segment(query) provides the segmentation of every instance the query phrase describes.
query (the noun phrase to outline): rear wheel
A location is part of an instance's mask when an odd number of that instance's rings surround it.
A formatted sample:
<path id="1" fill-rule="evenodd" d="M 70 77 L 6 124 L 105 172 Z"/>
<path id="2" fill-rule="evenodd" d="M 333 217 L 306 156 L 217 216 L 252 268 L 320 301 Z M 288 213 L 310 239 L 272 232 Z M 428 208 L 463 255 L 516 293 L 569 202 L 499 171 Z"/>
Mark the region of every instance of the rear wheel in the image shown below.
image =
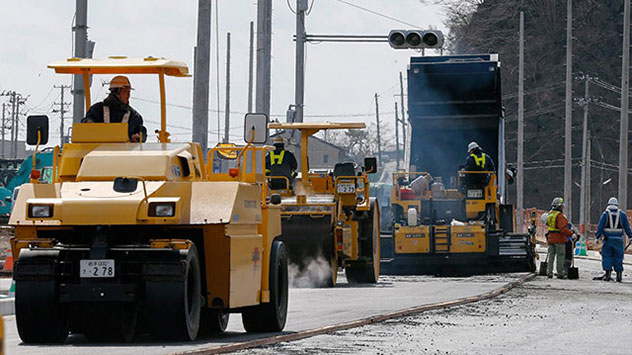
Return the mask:
<path id="1" fill-rule="evenodd" d="M 362 221 L 361 228 L 362 235 L 366 235 L 371 236 L 364 240 L 361 249 L 361 256 L 369 261 L 363 261 L 351 262 L 345 269 L 345 274 L 349 283 L 377 283 L 379 277 L 380 265 L 380 223 L 379 205 L 376 199 L 371 198 L 370 203 L 370 209 L 367 218 Z"/>
<path id="2" fill-rule="evenodd" d="M 56 300 L 56 286 L 54 280 L 17 280 L 15 287 L 15 310 L 17 327 L 19 335 L 24 343 L 63 343 L 67 338 L 69 330 L 67 320 L 63 310 Z"/>
<path id="3" fill-rule="evenodd" d="M 247 332 L 277 332 L 283 330 L 287 319 L 288 297 L 288 267 L 287 254 L 283 242 L 277 240 L 272 243 L 270 262 L 269 282 L 270 296 L 270 302 L 259 305 L 247 310 L 242 313 L 243 326 Z"/>
<path id="4" fill-rule="evenodd" d="M 195 340 L 198 334 L 200 323 L 202 299 L 201 286 L 201 277 L 198 254 L 195 245 L 191 245 L 184 258 L 186 270 L 182 280 L 155 281 L 147 281 L 145 287 L 148 324 L 150 333 L 158 339 Z"/>
<path id="5" fill-rule="evenodd" d="M 207 335 L 225 332 L 229 321 L 229 313 L 222 309 L 218 309 L 202 308 L 200 323 L 200 334 Z"/>

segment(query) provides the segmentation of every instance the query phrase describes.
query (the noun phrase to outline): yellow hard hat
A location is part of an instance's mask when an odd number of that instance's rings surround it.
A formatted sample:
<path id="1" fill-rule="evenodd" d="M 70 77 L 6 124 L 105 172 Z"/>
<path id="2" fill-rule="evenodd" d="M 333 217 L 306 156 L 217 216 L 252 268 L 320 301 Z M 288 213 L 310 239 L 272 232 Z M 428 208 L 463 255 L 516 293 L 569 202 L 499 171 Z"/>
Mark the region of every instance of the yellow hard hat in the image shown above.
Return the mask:
<path id="1" fill-rule="evenodd" d="M 112 78 L 109 84 L 110 84 L 110 89 L 127 87 L 131 89 L 133 89 L 131 86 L 129 79 L 125 76 L 123 76 L 119 75 Z"/>

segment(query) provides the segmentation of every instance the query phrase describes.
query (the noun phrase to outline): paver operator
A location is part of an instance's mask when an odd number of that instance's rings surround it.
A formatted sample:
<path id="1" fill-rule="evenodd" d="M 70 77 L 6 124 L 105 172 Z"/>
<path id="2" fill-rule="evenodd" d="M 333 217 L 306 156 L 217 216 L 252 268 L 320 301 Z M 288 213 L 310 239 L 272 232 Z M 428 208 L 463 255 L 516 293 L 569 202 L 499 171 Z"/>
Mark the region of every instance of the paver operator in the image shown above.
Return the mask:
<path id="1" fill-rule="evenodd" d="M 612 281 L 611 274 L 613 267 L 616 273 L 616 281 L 621 282 L 622 278 L 624 250 L 623 237 L 623 232 L 630 238 L 632 238 L 632 231 L 626 213 L 618 208 L 618 199 L 612 196 L 608 202 L 607 209 L 603 212 L 599 221 L 596 235 L 597 241 L 603 236 L 604 240 L 601 253 L 602 255 L 602 267 L 605 272 L 602 276 L 594 278 L 594 280 Z"/>
<path id="2" fill-rule="evenodd" d="M 563 214 L 564 202 L 560 196 L 553 199 L 551 206 L 551 211 L 549 211 L 546 223 L 548 231 L 548 257 L 547 274 L 548 278 L 552 278 L 554 261 L 555 259 L 557 274 L 557 278 L 561 279 L 565 278 L 564 270 L 564 266 L 566 250 L 566 245 L 568 238 L 574 234 L 570 229 L 568 221 L 565 215 Z"/>
<path id="3" fill-rule="evenodd" d="M 483 152 L 482 148 L 475 142 L 471 142 L 468 146 L 468 151 L 469 155 L 466 159 L 465 170 L 472 171 L 495 171 L 495 166 L 493 161 L 490 156 Z"/>
<path id="4" fill-rule="evenodd" d="M 275 150 L 267 153 L 266 156 L 266 174 L 273 176 L 283 176 L 288 178 L 290 186 L 287 186 L 288 189 L 292 189 L 295 172 L 297 168 L 297 162 L 293 153 L 285 150 L 283 137 L 276 137 L 273 142 Z M 271 184 L 271 189 L 286 189 L 286 181 L 283 179 L 272 179 Z"/>
<path id="5" fill-rule="evenodd" d="M 143 125 L 143 120 L 141 115 L 129 105 L 129 99 L 132 88 L 128 77 L 118 75 L 112 78 L 109 84 L 110 93 L 104 101 L 92 105 L 82 120 L 82 123 L 122 123 L 128 123 L 128 131 L 130 142 L 140 142 L 141 138 L 143 142 L 146 141 L 147 135 L 146 129 Z"/>

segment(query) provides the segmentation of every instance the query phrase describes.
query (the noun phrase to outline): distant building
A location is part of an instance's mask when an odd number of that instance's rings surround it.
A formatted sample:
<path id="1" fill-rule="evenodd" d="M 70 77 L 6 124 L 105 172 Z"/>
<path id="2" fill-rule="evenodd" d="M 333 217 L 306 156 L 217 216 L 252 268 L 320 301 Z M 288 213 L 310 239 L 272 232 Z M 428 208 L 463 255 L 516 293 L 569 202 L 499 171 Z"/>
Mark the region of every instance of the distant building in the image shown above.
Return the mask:
<path id="1" fill-rule="evenodd" d="M 344 148 L 327 142 L 323 139 L 313 136 L 309 136 L 309 151 L 308 149 L 309 165 L 309 169 L 332 169 L 336 163 L 352 160 L 345 154 Z M 293 131 L 281 131 L 271 135 L 269 142 L 272 142 L 275 137 L 282 136 L 285 141 L 285 148 L 294 154 L 297 160 L 300 169 L 301 164 L 300 141 L 300 133 L 297 131 Z"/>
<path id="2" fill-rule="evenodd" d="M 0 149 L 3 148 L 0 152 L 4 152 L 4 155 L 0 154 L 0 158 L 5 159 L 20 159 L 22 160 L 32 153 L 27 153 L 26 148 L 26 141 L 17 141 L 17 151 L 15 155 L 12 154 L 12 150 L 11 141 L 7 140 L 0 140 L 1 144 L 0 145 Z"/>

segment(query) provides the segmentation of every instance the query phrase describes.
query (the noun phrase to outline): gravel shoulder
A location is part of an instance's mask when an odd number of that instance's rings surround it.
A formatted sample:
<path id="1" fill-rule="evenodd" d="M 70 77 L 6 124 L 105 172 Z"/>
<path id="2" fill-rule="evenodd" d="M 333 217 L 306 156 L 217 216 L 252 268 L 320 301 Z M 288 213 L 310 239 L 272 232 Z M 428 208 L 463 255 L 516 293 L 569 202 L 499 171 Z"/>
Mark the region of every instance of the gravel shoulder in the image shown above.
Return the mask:
<path id="1" fill-rule="evenodd" d="M 539 277 L 496 298 L 453 308 L 422 313 L 418 315 L 391 320 L 362 327 L 288 343 L 282 343 L 241 352 L 255 355 L 270 354 L 444 354 L 557 354 L 561 353 L 578 354 L 632 354 L 630 343 L 632 336 L 632 271 L 624 271 L 624 283 L 592 281 L 592 277 L 601 274 L 599 262 L 577 259 L 576 264 L 580 270 L 580 280 L 561 280 Z"/>

